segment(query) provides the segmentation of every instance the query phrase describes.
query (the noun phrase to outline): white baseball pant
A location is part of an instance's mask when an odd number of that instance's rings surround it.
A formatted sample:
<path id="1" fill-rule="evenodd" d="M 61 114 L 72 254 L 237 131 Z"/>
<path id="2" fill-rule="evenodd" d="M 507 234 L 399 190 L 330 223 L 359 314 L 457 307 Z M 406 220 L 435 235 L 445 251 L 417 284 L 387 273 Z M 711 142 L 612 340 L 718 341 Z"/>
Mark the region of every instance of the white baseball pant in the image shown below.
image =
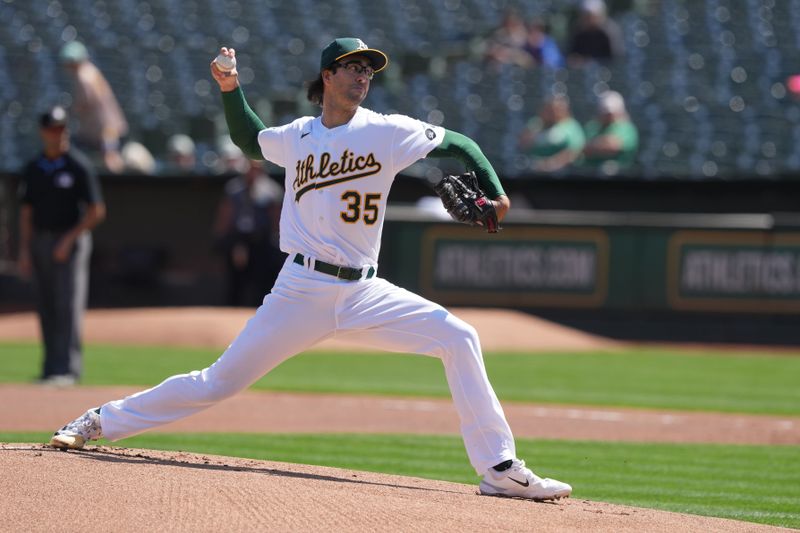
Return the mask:
<path id="1" fill-rule="evenodd" d="M 501 406 L 486 375 L 478 336 L 474 328 L 436 304 L 380 278 L 357 281 L 343 281 L 292 262 L 290 254 L 272 291 L 227 350 L 209 368 L 171 377 L 155 387 L 103 405 L 101 411 L 101 423 L 105 437 L 112 441 L 135 435 L 198 412 L 246 388 L 285 360 L 327 338 L 340 335 L 359 340 L 366 346 L 388 351 L 423 354 L 440 358 L 444 365 L 446 377 L 459 418 L 462 435 L 471 464 L 480 476 L 493 466 L 516 457 L 514 440 Z"/>

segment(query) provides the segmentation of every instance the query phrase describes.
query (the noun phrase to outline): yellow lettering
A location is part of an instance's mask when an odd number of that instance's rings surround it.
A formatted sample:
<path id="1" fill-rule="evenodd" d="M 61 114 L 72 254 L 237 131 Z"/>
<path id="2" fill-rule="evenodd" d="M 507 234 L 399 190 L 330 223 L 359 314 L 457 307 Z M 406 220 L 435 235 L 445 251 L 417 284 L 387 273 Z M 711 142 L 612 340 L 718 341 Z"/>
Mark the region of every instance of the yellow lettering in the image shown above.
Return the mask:
<path id="1" fill-rule="evenodd" d="M 301 162 L 302 161 L 298 160 L 296 166 L 296 176 L 293 182 L 293 190 L 297 190 L 300 185 L 301 185 L 300 181 L 301 171 Z"/>
<path id="2" fill-rule="evenodd" d="M 352 166 L 352 154 L 349 150 L 345 150 L 342 155 L 341 160 L 341 164 L 342 172 L 350 172 L 354 170 Z"/>
<path id="3" fill-rule="evenodd" d="M 314 170 L 314 158 L 313 154 L 309 154 L 304 164 L 304 176 L 302 182 L 303 185 L 309 181 L 309 180 L 313 180 L 316 176 Z"/>
<path id="4" fill-rule="evenodd" d="M 324 178 L 330 175 L 328 168 L 330 161 L 331 155 L 327 152 L 323 152 L 321 156 L 319 173 L 317 173 L 317 177 Z"/>
<path id="5" fill-rule="evenodd" d="M 369 169 L 368 176 L 380 172 L 382 165 L 376 161 L 373 153 L 357 156 L 349 149 L 345 149 L 337 162 L 333 162 L 333 156 L 328 152 L 323 152 L 320 156 L 319 166 L 317 169 L 314 154 L 309 154 L 306 158 L 297 161 L 295 170 L 296 174 L 292 187 L 297 191 L 301 189 L 316 188 L 314 184 L 308 185 L 309 182 L 342 175 L 353 174 Z M 337 178 L 336 182 L 341 181 Z"/>

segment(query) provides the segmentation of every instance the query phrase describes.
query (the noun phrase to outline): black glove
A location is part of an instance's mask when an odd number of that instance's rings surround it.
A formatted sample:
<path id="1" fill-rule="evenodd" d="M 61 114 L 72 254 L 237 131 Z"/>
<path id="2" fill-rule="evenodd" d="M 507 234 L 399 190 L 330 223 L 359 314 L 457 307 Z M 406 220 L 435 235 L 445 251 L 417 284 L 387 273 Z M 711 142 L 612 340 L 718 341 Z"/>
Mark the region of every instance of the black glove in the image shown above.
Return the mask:
<path id="1" fill-rule="evenodd" d="M 434 186 L 434 190 L 441 199 L 445 208 L 454 220 L 470 225 L 483 227 L 490 233 L 497 233 L 499 226 L 496 211 L 493 204 L 486 196 L 479 186 L 477 178 L 473 172 L 460 175 L 445 175 L 440 182 Z"/>

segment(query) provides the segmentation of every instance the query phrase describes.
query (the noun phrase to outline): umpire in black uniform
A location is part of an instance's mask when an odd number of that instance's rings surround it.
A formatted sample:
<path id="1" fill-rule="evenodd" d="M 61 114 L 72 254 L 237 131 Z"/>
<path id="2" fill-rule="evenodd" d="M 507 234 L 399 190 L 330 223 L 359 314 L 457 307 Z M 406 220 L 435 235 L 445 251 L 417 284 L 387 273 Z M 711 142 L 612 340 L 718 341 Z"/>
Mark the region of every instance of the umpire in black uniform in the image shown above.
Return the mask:
<path id="1" fill-rule="evenodd" d="M 44 361 L 41 382 L 57 385 L 71 385 L 80 379 L 82 371 L 81 332 L 81 320 L 87 303 L 90 252 L 92 244 L 90 230 L 105 218 L 105 207 L 98 181 L 87 159 L 71 150 L 66 110 L 58 105 L 45 113 L 40 117 L 40 134 L 43 144 L 43 153 L 28 163 L 23 172 L 20 187 L 20 239 L 19 272 L 24 277 L 33 277 L 37 298 L 37 305 L 44 345 Z"/>

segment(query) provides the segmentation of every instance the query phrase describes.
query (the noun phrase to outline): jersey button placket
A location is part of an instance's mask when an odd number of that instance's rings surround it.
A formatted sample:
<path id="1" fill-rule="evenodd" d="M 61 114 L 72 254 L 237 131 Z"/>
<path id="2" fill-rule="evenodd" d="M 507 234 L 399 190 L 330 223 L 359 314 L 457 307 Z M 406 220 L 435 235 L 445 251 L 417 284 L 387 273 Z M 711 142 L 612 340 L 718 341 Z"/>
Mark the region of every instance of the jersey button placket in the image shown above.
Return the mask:
<path id="1" fill-rule="evenodd" d="M 317 203 L 318 207 L 322 208 L 317 212 L 324 212 L 322 211 L 325 207 L 323 189 L 318 189 L 315 191 L 318 198 Z M 320 146 L 320 150 L 318 152 L 318 159 L 321 163 L 322 159 L 322 155 L 330 150 L 327 142 L 323 142 Z M 318 219 L 321 224 L 324 221 L 324 217 L 319 215 Z M 324 180 L 319 177 L 317 179 L 320 186 Z M 326 133 L 324 138 L 326 138 L 331 134 Z M 322 170 L 320 167 L 320 171 Z"/>
<path id="2" fill-rule="evenodd" d="M 320 213 L 325 213 L 326 204 L 325 200 L 324 189 L 318 189 L 315 191 L 317 212 Z M 324 227 L 325 218 L 322 214 L 318 216 L 318 221 L 320 228 Z M 328 145 L 324 143 L 321 147 L 320 156 L 321 161 L 321 154 L 328 150 Z"/>

